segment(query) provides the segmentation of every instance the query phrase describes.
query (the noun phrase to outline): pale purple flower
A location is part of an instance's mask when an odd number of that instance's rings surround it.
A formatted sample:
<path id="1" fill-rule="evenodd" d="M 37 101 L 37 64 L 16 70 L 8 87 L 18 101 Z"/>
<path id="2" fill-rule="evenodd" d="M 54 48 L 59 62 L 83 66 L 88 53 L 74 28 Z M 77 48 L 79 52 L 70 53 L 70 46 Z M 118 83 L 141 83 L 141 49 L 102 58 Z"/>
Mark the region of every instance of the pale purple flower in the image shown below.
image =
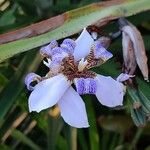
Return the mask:
<path id="1" fill-rule="evenodd" d="M 58 45 L 49 43 L 51 44 L 42 48 L 41 53 L 48 57 L 48 62 L 43 62 L 50 70 L 45 77 L 41 78 L 37 85 L 31 90 L 33 90 L 29 98 L 28 105 L 29 103 L 29 112 L 34 111 L 39 112 L 44 109 L 51 107 L 57 104 L 60 109 L 61 115 L 65 121 L 70 125 L 74 127 L 81 128 L 88 127 L 89 125 L 87 117 L 85 105 L 80 95 L 85 94 L 95 94 L 99 102 L 103 105 L 110 107 L 115 107 L 119 105 L 122 105 L 124 93 L 124 85 L 110 77 L 99 75 L 89 70 L 90 68 L 94 67 L 103 63 L 113 56 L 103 47 L 97 41 L 95 42 L 85 28 L 79 37 L 78 37 L 76 41 L 69 39 L 64 40 L 62 44 L 58 48 Z M 26 77 L 26 84 L 28 88 L 34 78 L 33 76 L 37 74 L 31 74 Z M 71 87 L 74 82 L 76 90 Z M 53 47 L 50 45 L 55 45 Z"/>

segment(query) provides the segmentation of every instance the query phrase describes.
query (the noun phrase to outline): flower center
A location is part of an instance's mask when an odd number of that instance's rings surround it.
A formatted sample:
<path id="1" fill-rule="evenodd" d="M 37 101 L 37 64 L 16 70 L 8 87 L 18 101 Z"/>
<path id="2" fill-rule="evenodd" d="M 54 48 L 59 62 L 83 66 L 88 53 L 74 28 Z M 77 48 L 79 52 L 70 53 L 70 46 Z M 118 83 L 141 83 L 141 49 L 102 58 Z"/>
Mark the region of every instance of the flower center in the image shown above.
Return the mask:
<path id="1" fill-rule="evenodd" d="M 87 65 L 88 67 L 88 63 L 87 59 L 85 62 L 84 59 L 82 59 L 79 61 L 75 62 L 74 57 L 70 55 L 69 57 L 64 58 L 63 62 L 62 60 L 62 65 L 63 67 L 62 72 L 68 79 L 68 80 L 72 81 L 76 78 L 93 78 L 97 75 L 93 72 L 88 70 Z"/>

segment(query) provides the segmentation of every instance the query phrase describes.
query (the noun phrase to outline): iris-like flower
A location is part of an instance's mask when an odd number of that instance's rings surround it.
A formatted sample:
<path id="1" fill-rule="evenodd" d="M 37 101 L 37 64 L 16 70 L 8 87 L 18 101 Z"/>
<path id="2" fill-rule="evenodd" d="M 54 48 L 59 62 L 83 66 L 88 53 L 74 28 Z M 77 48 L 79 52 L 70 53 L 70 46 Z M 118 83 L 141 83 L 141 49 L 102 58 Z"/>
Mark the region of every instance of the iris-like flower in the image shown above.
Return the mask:
<path id="1" fill-rule="evenodd" d="M 46 63 L 44 60 L 44 64 L 49 68 L 49 71 L 44 78 L 34 73 L 29 73 L 25 79 L 25 83 L 28 89 L 32 91 L 28 101 L 29 107 L 29 112 L 34 111 L 39 112 L 44 109 L 51 107 L 57 104 L 60 109 L 61 115 L 65 121 L 70 125 L 74 127 L 81 128 L 89 126 L 85 105 L 80 95 L 85 94 L 95 94 L 99 102 L 103 105 L 110 107 L 115 107 L 123 104 L 124 89 L 124 85 L 118 81 L 113 79 L 109 75 L 108 77 L 97 74 L 89 69 L 96 66 L 100 65 L 105 62 L 112 57 L 112 54 L 103 47 L 99 41 L 94 41 L 90 34 L 89 34 L 85 28 L 76 41 L 69 39 L 65 39 L 59 47 L 57 42 L 53 41 L 48 45 L 41 48 L 40 53 L 48 58 Z M 32 81 L 37 81 L 36 85 L 32 87 Z M 70 85 L 75 84 L 76 90 Z"/>

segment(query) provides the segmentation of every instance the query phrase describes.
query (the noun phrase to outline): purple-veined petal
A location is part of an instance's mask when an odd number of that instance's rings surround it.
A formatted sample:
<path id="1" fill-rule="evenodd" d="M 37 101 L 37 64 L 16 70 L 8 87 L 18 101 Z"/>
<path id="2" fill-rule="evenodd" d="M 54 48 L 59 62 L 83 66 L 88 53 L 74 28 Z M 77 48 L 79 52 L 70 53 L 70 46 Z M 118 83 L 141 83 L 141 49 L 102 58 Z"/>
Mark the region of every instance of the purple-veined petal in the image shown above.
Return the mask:
<path id="1" fill-rule="evenodd" d="M 75 42 L 76 42 L 76 46 L 74 52 L 74 56 L 75 60 L 80 60 L 80 59 L 85 57 L 89 54 L 91 47 L 94 42 L 93 38 L 91 36 L 86 29 L 84 29 L 81 34 L 77 39 Z"/>
<path id="2" fill-rule="evenodd" d="M 52 60 L 49 67 L 52 73 L 53 72 L 55 74 L 57 74 L 59 71 L 61 67 L 62 60 L 66 57 L 68 57 L 68 54 L 64 52 L 63 51 L 60 55 L 59 53 L 54 55 L 53 54 Z"/>
<path id="3" fill-rule="evenodd" d="M 24 81 L 27 87 L 27 89 L 31 91 L 34 90 L 35 86 L 33 86 L 30 84 L 34 81 L 37 81 L 38 83 L 38 81 L 41 77 L 38 75 L 34 73 L 30 73 L 25 77 L 25 81 Z"/>
<path id="4" fill-rule="evenodd" d="M 50 42 L 51 43 L 45 46 L 40 49 L 40 52 L 42 55 L 46 55 L 51 56 L 51 51 L 53 48 L 58 47 L 58 44 L 56 40 L 53 40 Z"/>
<path id="5" fill-rule="evenodd" d="M 97 81 L 97 87 L 96 96 L 100 103 L 103 105 L 110 107 L 115 107 L 121 105 L 123 105 L 124 87 L 125 86 L 121 83 L 117 81 L 110 77 L 106 77 L 101 75 L 97 75 L 96 77 Z"/>
<path id="6" fill-rule="evenodd" d="M 70 83 L 64 75 L 60 74 L 51 78 L 46 79 L 42 81 L 36 85 L 34 90 L 31 94 L 29 98 L 28 105 L 29 103 L 29 110 L 30 112 L 33 111 L 39 112 L 44 109 L 48 108 L 56 104 L 61 98 L 67 89 L 70 85 Z"/>
<path id="7" fill-rule="evenodd" d="M 77 78 L 74 80 L 77 92 L 81 95 L 84 94 L 95 94 L 97 89 L 96 80 L 92 78 Z"/>
<path id="8" fill-rule="evenodd" d="M 53 55 L 52 60 L 53 63 L 61 63 L 64 58 L 68 56 L 69 55 L 65 52 L 60 52 L 62 53 L 55 53 L 57 54 Z"/>
<path id="9" fill-rule="evenodd" d="M 60 46 L 62 49 L 63 47 L 64 52 L 68 53 L 69 54 L 73 54 L 74 50 L 74 49 L 76 45 L 75 41 L 71 39 L 65 39 Z"/>
<path id="10" fill-rule="evenodd" d="M 56 47 L 52 49 L 51 52 L 51 56 L 53 56 L 57 54 L 61 54 L 63 51 L 64 50 L 60 47 Z"/>
<path id="11" fill-rule="evenodd" d="M 131 78 L 132 77 L 134 77 L 134 75 L 124 74 L 126 73 L 121 73 L 117 78 L 116 80 L 120 82 L 123 82 Z"/>
<path id="12" fill-rule="evenodd" d="M 106 61 L 112 57 L 113 57 L 112 53 L 111 53 L 104 48 L 99 41 L 96 41 L 95 43 L 94 54 L 97 59 L 101 59 L 105 61 Z"/>
<path id="13" fill-rule="evenodd" d="M 89 127 L 89 125 L 87 117 L 85 105 L 82 99 L 76 91 L 71 87 L 65 92 L 65 93 L 62 98 L 58 101 L 58 105 L 60 109 L 61 115 L 65 121 L 65 122 L 74 127 L 79 128 L 84 128 Z"/>

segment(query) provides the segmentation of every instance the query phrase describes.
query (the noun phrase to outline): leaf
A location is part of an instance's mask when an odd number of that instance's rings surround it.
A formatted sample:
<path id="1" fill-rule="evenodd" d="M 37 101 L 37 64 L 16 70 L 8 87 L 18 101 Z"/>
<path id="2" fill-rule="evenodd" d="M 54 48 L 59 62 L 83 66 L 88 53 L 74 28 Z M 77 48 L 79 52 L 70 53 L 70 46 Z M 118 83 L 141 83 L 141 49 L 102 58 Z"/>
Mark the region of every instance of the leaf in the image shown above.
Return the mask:
<path id="1" fill-rule="evenodd" d="M 130 111 L 131 109 L 131 116 L 136 126 L 140 127 L 144 127 L 146 123 L 146 117 L 142 111 L 141 109 L 134 109 L 131 107 Z"/>
<path id="2" fill-rule="evenodd" d="M 94 109 L 92 103 L 92 99 L 88 96 L 83 97 L 85 98 L 85 101 L 87 109 L 88 118 L 90 126 L 89 131 L 90 147 L 91 150 L 98 150 L 100 145 L 99 141 L 99 137 L 96 123 L 96 117 L 94 111 Z"/>
<path id="3" fill-rule="evenodd" d="M 16 109 L 15 110 L 11 112 L 8 116 L 9 117 L 5 117 L 5 120 L 0 129 L 0 138 L 4 143 L 2 136 L 3 138 L 7 131 L 9 131 L 11 129 L 13 124 L 21 114 L 20 110 Z"/>
<path id="4" fill-rule="evenodd" d="M 34 150 L 41 150 L 41 148 L 37 145 L 30 139 L 24 134 L 18 130 L 14 129 L 12 132 L 12 137 L 20 141 L 28 146 Z"/>
<path id="5" fill-rule="evenodd" d="M 39 56 L 36 56 L 35 53 L 31 52 L 27 54 L 22 61 L 22 63 L 20 65 L 18 70 L 17 71 L 5 87 L 0 94 L 1 99 L 0 100 L 0 123 L 4 118 L 4 117 L 9 109 L 10 109 L 13 104 L 17 98 L 18 96 L 21 92 L 24 86 L 23 82 L 24 78 L 24 77 L 28 72 L 32 71 L 37 68 L 40 61 Z"/>
<path id="6" fill-rule="evenodd" d="M 82 129 L 78 129 L 78 137 L 79 143 L 82 149 L 83 150 L 88 150 L 88 145 L 86 141 L 87 138 L 86 137 L 84 134 L 83 130 Z"/>
<path id="7" fill-rule="evenodd" d="M 0 27 L 12 24 L 14 23 L 16 18 L 15 19 L 14 13 L 14 9 L 10 9 L 12 10 L 9 10 L 3 13 L 3 14 L 0 18 Z"/>
<path id="8" fill-rule="evenodd" d="M 63 125 L 62 118 L 59 116 L 53 116 L 49 115 L 48 118 L 48 131 L 47 136 L 48 136 L 47 140 L 48 144 L 48 149 L 53 150 L 57 149 L 56 148 L 56 142 L 61 130 L 62 130 Z"/>
<path id="9" fill-rule="evenodd" d="M 4 144 L 1 144 L 0 147 L 1 150 L 15 150 L 13 148 L 8 146 Z"/>
<path id="10" fill-rule="evenodd" d="M 58 150 L 67 150 L 67 143 L 64 137 L 62 137 L 59 133 L 57 140 L 57 146 Z"/>
<path id="11" fill-rule="evenodd" d="M 2 87 L 6 85 L 7 82 L 8 84 L 8 79 L 2 74 L 0 72 L 0 91 Z"/>
<path id="12" fill-rule="evenodd" d="M 150 1 L 148 0 L 138 1 L 140 0 L 119 1 L 115 0 L 113 1 L 109 1 L 109 2 L 93 4 L 85 7 L 68 12 L 62 15 L 47 21 L 39 24 L 35 26 L 32 25 L 32 28 L 21 29 L 23 30 L 21 31 L 17 31 L 21 33 L 19 34 L 18 32 L 19 40 L 22 36 L 25 37 L 33 35 L 31 34 L 35 32 L 34 36 L 40 34 L 38 31 L 44 30 L 46 28 L 47 30 L 47 23 L 50 22 L 55 22 L 55 25 L 50 24 L 50 29 L 49 27 L 50 32 L 34 37 L 20 40 L 6 44 L 2 44 L 0 47 L 0 62 L 4 61 L 6 59 L 15 55 L 16 54 L 41 46 L 48 43 L 50 40 L 55 39 L 61 39 L 76 33 L 83 29 L 83 28 L 88 26 L 99 21 L 99 25 L 103 25 L 107 23 L 108 21 L 112 20 L 121 16 L 130 16 L 137 13 L 150 9 Z M 17 34 L 15 36 L 13 32 L 11 34 L 7 34 L 6 38 L 14 38 L 18 39 Z M 3 34 L 3 39 L 1 35 L 0 39 L 3 40 L 5 36 Z M 56 18 L 57 24 L 55 21 Z M 10 35 L 12 34 L 13 36 Z"/>
<path id="13" fill-rule="evenodd" d="M 116 132 L 122 134 L 123 134 L 129 129 L 133 126 L 133 124 L 131 119 L 132 118 L 128 116 L 116 115 L 115 116 L 111 115 L 112 116 L 100 116 L 98 120 L 99 124 L 103 129 Z"/>

